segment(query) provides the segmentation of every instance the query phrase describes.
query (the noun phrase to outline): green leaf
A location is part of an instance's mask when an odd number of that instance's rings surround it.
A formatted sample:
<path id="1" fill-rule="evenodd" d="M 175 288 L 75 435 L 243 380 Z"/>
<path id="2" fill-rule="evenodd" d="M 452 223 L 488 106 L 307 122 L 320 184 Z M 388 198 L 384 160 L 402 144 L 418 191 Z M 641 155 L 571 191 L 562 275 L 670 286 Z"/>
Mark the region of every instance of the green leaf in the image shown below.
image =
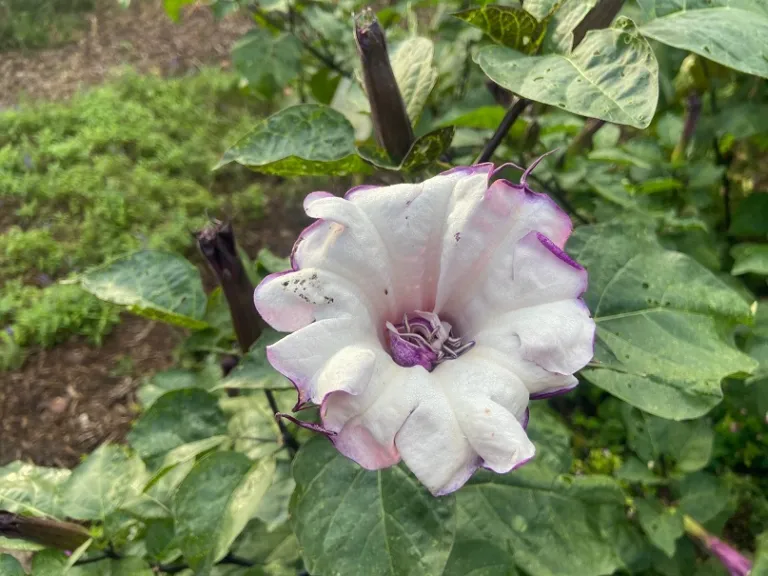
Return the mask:
<path id="1" fill-rule="evenodd" d="M 33 552 L 46 548 L 42 545 L 27 541 L 18 539 L 14 539 L 0 536 L 0 549 L 11 551 L 15 550 L 20 551 Z"/>
<path id="2" fill-rule="evenodd" d="M 700 523 L 707 523 L 727 508 L 730 494 L 727 486 L 721 479 L 701 472 L 685 476 L 680 483 L 678 488 L 682 496 L 679 503 L 680 512 L 690 516 Z"/>
<path id="3" fill-rule="evenodd" d="M 448 114 L 437 123 L 438 127 L 454 126 L 458 128 L 469 128 L 489 130 L 494 130 L 504 118 L 506 111 L 503 107 L 495 105 L 493 106 L 481 106 L 462 113 L 460 111 Z"/>
<path id="4" fill-rule="evenodd" d="M 326 106 L 311 104 L 303 104 L 286 108 L 264 120 L 253 131 L 227 150 L 216 168 L 235 162 L 264 173 L 287 176 L 312 175 L 341 175 L 364 171 L 365 165 L 356 153 L 353 127 L 342 114 Z"/>
<path id="5" fill-rule="evenodd" d="M 617 479 L 632 483 L 639 483 L 645 485 L 651 485 L 664 484 L 666 480 L 656 475 L 649 469 L 647 464 L 642 462 L 636 457 L 630 456 L 614 474 Z"/>
<path id="6" fill-rule="evenodd" d="M 712 454 L 714 434 L 710 421 L 705 419 L 677 422 L 653 416 L 625 405 L 623 416 L 628 436 L 627 443 L 642 461 L 652 461 L 657 462 L 664 456 L 671 458 L 680 472 L 688 473 L 700 470 L 708 464 Z"/>
<path id="7" fill-rule="evenodd" d="M 718 63 L 742 72 L 768 78 L 768 50 L 764 41 L 768 34 L 768 5 L 759 0 L 691 0 L 681 3 L 670 0 L 639 0 L 639 4 L 650 19 L 639 28 L 643 35 L 673 47 L 692 52 Z"/>
<path id="8" fill-rule="evenodd" d="M 282 272 L 291 268 L 290 262 L 290 258 L 281 257 L 276 255 L 267 248 L 261 248 L 257 255 L 257 264 L 269 273 L 273 273 Z"/>
<path id="9" fill-rule="evenodd" d="M 301 69 L 301 57 L 302 49 L 299 41 L 295 36 L 285 33 L 274 36 L 268 31 L 262 28 L 253 28 L 235 43 L 231 51 L 232 62 L 235 68 L 247 81 L 250 87 L 266 98 L 272 98 L 297 77 Z"/>
<path id="10" fill-rule="evenodd" d="M 455 530 L 454 508 L 455 502 L 452 496 L 434 498 L 401 466 L 375 472 L 366 471 L 340 454 L 325 438 L 316 437 L 302 446 L 294 462 L 294 478 L 297 485 L 291 506 L 294 531 L 300 543 L 307 569 L 310 573 L 357 576 L 361 574 L 430 576 L 441 574 L 450 552 Z"/>
<path id="11" fill-rule="evenodd" d="M 39 552 L 34 555 L 32 559 L 32 576 L 62 576 L 64 568 L 67 562 L 67 556 L 62 552 L 57 550 L 47 549 Z"/>
<path id="12" fill-rule="evenodd" d="M 193 4 L 196 0 L 164 0 L 164 7 L 167 15 L 176 23 L 180 18 L 182 8 L 186 5 Z"/>
<path id="13" fill-rule="evenodd" d="M 515 576 L 519 574 L 515 566 L 514 559 L 510 552 L 486 540 L 457 537 L 453 545 L 449 559 L 441 576 Z"/>
<path id="14" fill-rule="evenodd" d="M 127 307 L 130 312 L 152 319 L 191 329 L 202 329 L 208 326 L 203 320 L 206 308 L 206 299 L 198 269 L 180 255 L 154 251 L 141 251 L 115 260 L 103 266 L 88 271 L 79 278 L 82 288 L 102 300 Z"/>
<path id="15" fill-rule="evenodd" d="M 448 149 L 455 133 L 455 126 L 449 126 L 443 128 L 439 128 L 420 137 L 414 142 L 406 156 L 399 165 L 393 164 L 385 152 L 377 148 L 373 149 L 368 148 L 359 150 L 360 155 L 367 161 L 378 167 L 391 170 L 414 171 L 425 167 L 437 160 L 444 151 Z"/>
<path id="16" fill-rule="evenodd" d="M 62 504 L 61 495 L 61 488 L 71 474 L 70 470 L 40 467 L 17 461 L 0 468 L 0 510 L 32 516 L 48 516 L 56 518 L 62 517 L 61 508 Z"/>
<path id="17" fill-rule="evenodd" d="M 739 237 L 745 237 L 758 236 L 764 238 L 768 236 L 768 194 L 764 193 L 753 193 L 748 196 L 739 203 L 733 213 L 733 219 L 728 234 Z"/>
<path id="18" fill-rule="evenodd" d="M 482 7 L 466 9 L 452 15 L 480 29 L 497 43 L 526 54 L 532 54 L 537 51 L 543 40 L 547 27 L 546 22 L 541 22 L 525 10 L 512 6 L 487 5 Z"/>
<path id="19" fill-rule="evenodd" d="M 149 460 L 188 443 L 226 434 L 227 422 L 225 415 L 219 407 L 217 397 L 203 390 L 194 388 L 171 391 L 163 395 L 142 415 L 128 436 L 129 443 L 144 460 Z"/>
<path id="20" fill-rule="evenodd" d="M 22 566 L 16 558 L 8 554 L 0 554 L 0 575 L 5 576 L 27 576 Z"/>
<path id="21" fill-rule="evenodd" d="M 146 471 L 144 465 L 138 457 L 129 455 L 124 448 L 116 445 L 103 444 L 75 469 L 61 488 L 62 513 L 69 518 L 81 520 L 98 520 L 103 522 L 107 516 L 116 510 L 126 501 L 139 495 L 146 479 Z"/>
<path id="22" fill-rule="evenodd" d="M 233 449 L 255 459 L 275 453 L 283 446 L 279 443 L 280 433 L 274 415 L 264 395 L 257 394 L 221 399 L 221 408 L 229 416 L 228 433 L 234 442 Z"/>
<path id="23" fill-rule="evenodd" d="M 277 460 L 276 465 L 276 471 L 272 485 L 267 491 L 259 507 L 255 513 L 255 517 L 261 520 L 268 531 L 272 531 L 289 520 L 289 502 L 296 486 L 291 473 L 291 462 L 287 460 Z"/>
<path id="24" fill-rule="evenodd" d="M 207 574 L 213 564 L 225 556 L 232 544 L 251 518 L 272 481 L 275 468 L 274 459 L 263 459 L 254 464 L 245 455 L 234 452 L 216 452 L 199 461 L 175 493 L 173 505 L 177 542 L 190 566 L 198 573 Z"/>
<path id="25" fill-rule="evenodd" d="M 165 455 L 145 487 L 144 492 L 150 489 L 166 475 L 171 470 L 180 465 L 188 464 L 190 471 L 193 466 L 194 461 L 201 455 L 220 447 L 229 440 L 228 436 L 223 435 L 219 435 L 183 444 L 168 451 Z"/>
<path id="26" fill-rule="evenodd" d="M 563 2 L 563 0 L 525 0 L 525 10 L 535 18 L 540 21 L 543 20 L 552 14 Z"/>
<path id="27" fill-rule="evenodd" d="M 297 575 L 296 563 L 300 562 L 300 552 L 299 547 L 290 525 L 286 523 L 269 528 L 267 524 L 257 519 L 250 521 L 232 547 L 232 552 L 239 557 L 244 558 L 263 566 L 276 565 L 285 568 L 294 567 L 287 573 L 291 576 Z M 267 494 L 262 501 L 266 501 L 269 496 Z M 273 572 L 269 571 L 266 573 L 272 576 Z"/>
<path id="28" fill-rule="evenodd" d="M 609 574 L 626 565 L 623 551 L 629 542 L 637 539 L 624 511 L 624 497 L 617 483 L 610 478 L 599 476 L 576 477 L 555 475 L 552 471 L 539 464 L 537 456 L 530 464 L 510 474 L 504 475 L 480 473 L 457 495 L 459 536 L 465 539 L 480 539 L 492 542 L 502 549 L 511 551 L 518 567 L 531 576 L 548 576 L 571 574 L 583 576 Z"/>
<path id="29" fill-rule="evenodd" d="M 587 34 L 584 40 L 571 54 L 563 55 L 527 56 L 510 48 L 491 46 L 481 49 L 474 58 L 487 75 L 499 85 L 527 99 L 552 105 L 576 114 L 640 128 L 648 127 L 654 115 L 658 98 L 658 65 L 648 42 L 627 26 L 623 29 L 596 30 Z"/>
<path id="30" fill-rule="evenodd" d="M 168 392 L 175 390 L 194 388 L 198 388 L 209 389 L 212 383 L 211 373 L 210 375 L 206 369 L 202 372 L 198 372 L 191 370 L 174 368 L 154 374 L 139 390 L 137 394 L 139 400 L 146 411 L 159 398 Z"/>
<path id="31" fill-rule="evenodd" d="M 736 275 L 751 273 L 768 276 L 768 245 L 764 244 L 743 243 L 735 246 L 731 249 L 731 254 L 735 261 L 732 269 L 731 274 Z"/>
<path id="32" fill-rule="evenodd" d="M 752 372 L 758 363 L 724 342 L 721 329 L 728 323 L 751 321 L 750 305 L 720 279 L 688 256 L 663 249 L 646 230 L 619 222 L 577 228 L 569 244 L 569 251 L 589 272 L 590 286 L 584 297 L 597 323 L 595 361 L 581 374 L 594 384 L 634 406 L 656 416 L 677 420 L 696 418 L 706 413 L 722 399 L 721 380 L 727 376 Z"/>
<path id="33" fill-rule="evenodd" d="M 416 125 L 429 96 L 437 81 L 438 73 L 433 63 L 434 49 L 432 41 L 423 37 L 411 37 L 399 44 L 397 50 L 391 57 L 391 66 L 410 120 L 412 124 Z"/>
<path id="34" fill-rule="evenodd" d="M 544 43 L 545 51 L 567 54 L 573 49 L 573 35 L 574 31 L 587 14 L 596 4 L 598 0 L 563 0 L 558 3 L 556 11 L 551 15 Z M 526 10 L 530 10 L 530 0 L 525 1 Z M 546 1 L 548 0 L 535 0 L 535 2 Z"/>
<path id="35" fill-rule="evenodd" d="M 757 536 L 756 541 L 756 546 L 757 550 L 754 564 L 752 569 L 751 576 L 768 576 L 768 530 Z"/>
<path id="36" fill-rule="evenodd" d="M 536 457 L 537 465 L 550 470 L 554 473 L 564 473 L 569 471 L 572 463 L 571 432 L 555 412 L 547 408 L 545 403 L 535 403 L 530 406 L 528 435 L 537 447 L 545 447 L 541 450 L 537 450 Z"/>
<path id="37" fill-rule="evenodd" d="M 670 558 L 674 556 L 676 548 L 676 542 L 684 533 L 682 514 L 665 507 L 655 499 L 639 499 L 635 500 L 639 523 L 653 545 L 660 549 Z"/>
<path id="38" fill-rule="evenodd" d="M 273 368 L 266 357 L 266 347 L 276 342 L 286 335 L 267 327 L 248 352 L 230 373 L 215 389 L 294 389 L 293 384 Z"/>

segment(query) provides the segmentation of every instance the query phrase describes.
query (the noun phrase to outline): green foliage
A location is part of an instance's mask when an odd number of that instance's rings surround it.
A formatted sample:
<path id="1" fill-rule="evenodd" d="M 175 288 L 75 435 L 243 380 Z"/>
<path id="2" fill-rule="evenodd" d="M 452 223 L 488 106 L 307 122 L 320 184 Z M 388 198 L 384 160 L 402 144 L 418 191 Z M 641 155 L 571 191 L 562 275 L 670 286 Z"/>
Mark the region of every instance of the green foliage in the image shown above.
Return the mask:
<path id="1" fill-rule="evenodd" d="M 764 194 L 768 89 L 746 73 L 765 77 L 764 8 L 755 0 L 641 0 L 614 23 L 582 35 L 585 18 L 597 0 L 526 0 L 521 6 L 397 1 L 378 12 L 415 138 L 403 162 L 393 163 L 373 140 L 368 99 L 359 83 L 349 18 L 362 2 L 212 2 L 216 13 L 251 10 L 256 26 L 233 51 L 242 91 L 233 90 L 235 78 L 205 71 L 199 78 L 165 82 L 131 77 L 60 106 L 44 106 L 0 115 L 0 189 L 15 218 L 0 237 L 1 320 L 12 328 L 0 343 L 3 363 L 18 362 L 19 343 L 54 342 L 70 333 L 104 334 L 121 308 L 193 330 L 179 352 L 179 365 L 146 379 L 137 392 L 141 411 L 124 447 L 104 444 L 71 473 L 16 462 L 0 469 L 0 508 L 24 515 L 79 519 L 89 524 L 93 542 L 70 574 L 186 573 L 219 576 L 357 575 L 518 576 L 717 574 L 716 559 L 704 560 L 689 538 L 692 520 L 743 550 L 756 550 L 756 570 L 764 570 L 768 524 L 768 433 L 768 266 L 768 195 Z M 418 181 L 448 167 L 472 163 L 506 117 L 511 96 L 504 89 L 532 101 L 507 132 L 499 131 L 492 160 L 527 164 L 554 148 L 527 178 L 532 189 L 549 192 L 577 225 L 566 248 L 589 272 L 584 301 L 597 323 L 594 360 L 579 374 L 579 388 L 547 404 L 532 404 L 528 431 L 537 455 L 527 466 L 501 476 L 480 469 L 456 494 L 433 498 L 402 465 L 370 472 L 342 456 L 329 440 L 277 417 L 297 401 L 293 385 L 270 367 L 266 348 L 283 335 L 267 329 L 233 367 L 233 326 L 222 289 L 205 292 L 197 267 L 183 259 L 206 212 L 231 208 L 248 220 L 263 217 L 266 199 L 236 163 L 270 176 L 262 185 L 309 175 L 346 177 L 386 170 L 371 182 Z M 264 251 L 245 265 L 253 282 L 290 266 L 289 260 Z M 68 560 L 61 553 L 42 549 L 33 558 L 33 574 L 61 573 Z M 245 111 L 254 96 L 277 111 L 257 123 Z M 48 314 L 73 316 L 68 324 L 42 319 L 41 302 L 58 294 L 61 300 Z M 32 286 L 39 274 L 58 281 L 74 272 L 76 285 Z M 323 406 L 301 412 L 305 422 L 322 426 Z M 177 19 L 186 1 L 172 0 L 165 7 Z M 337 191 L 336 179 L 315 188 Z M 99 305 L 80 286 L 109 303 Z M 497 176 L 516 178 L 510 166 Z"/>
<path id="2" fill-rule="evenodd" d="M 236 78 L 219 72 L 205 71 L 197 77 L 169 81 L 130 74 L 100 88 L 75 97 L 67 103 L 30 105 L 0 113 L 0 201 L 18 225 L 0 229 L 0 323 L 12 326 L 16 346 L 40 345 L 51 346 L 77 333 L 98 344 L 118 320 L 115 310 L 74 286 L 46 286 L 59 278 L 143 247 L 160 250 L 187 251 L 194 245 L 190 232 L 205 224 L 207 210 L 247 204 L 250 217 L 260 216 L 264 200 L 259 187 L 247 185 L 247 174 L 228 171 L 215 178 L 210 171 L 230 134 L 243 134 L 254 122 L 249 101 L 234 90 Z M 232 195 L 212 193 L 218 187 L 226 193 L 229 187 L 240 189 Z M 0 342 L 0 357 L 8 348 Z"/>
<path id="3" fill-rule="evenodd" d="M 0 50 L 27 49 L 43 48 L 68 42 L 78 37 L 87 23 L 85 14 L 95 8 L 95 0 L 0 0 Z"/>

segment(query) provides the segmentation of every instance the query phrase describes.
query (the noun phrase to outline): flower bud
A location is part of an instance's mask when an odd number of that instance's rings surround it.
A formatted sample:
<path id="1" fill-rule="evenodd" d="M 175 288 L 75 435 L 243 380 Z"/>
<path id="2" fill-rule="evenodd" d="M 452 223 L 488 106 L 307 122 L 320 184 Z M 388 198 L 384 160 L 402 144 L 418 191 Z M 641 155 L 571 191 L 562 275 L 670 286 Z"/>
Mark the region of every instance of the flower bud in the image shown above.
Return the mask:
<path id="1" fill-rule="evenodd" d="M 689 516 L 684 516 L 684 526 L 687 533 L 697 539 L 707 550 L 711 554 L 717 558 L 728 571 L 731 576 L 749 576 L 752 566 L 752 562 L 731 546 L 709 533 L 699 524 Z"/>
<path id="2" fill-rule="evenodd" d="M 370 104 L 372 120 L 377 141 L 386 150 L 392 161 L 399 163 L 404 159 L 414 140 L 414 135 L 400 91 L 389 59 L 384 32 L 372 11 L 368 8 L 355 18 L 355 39 L 362 66 L 364 84 Z"/>

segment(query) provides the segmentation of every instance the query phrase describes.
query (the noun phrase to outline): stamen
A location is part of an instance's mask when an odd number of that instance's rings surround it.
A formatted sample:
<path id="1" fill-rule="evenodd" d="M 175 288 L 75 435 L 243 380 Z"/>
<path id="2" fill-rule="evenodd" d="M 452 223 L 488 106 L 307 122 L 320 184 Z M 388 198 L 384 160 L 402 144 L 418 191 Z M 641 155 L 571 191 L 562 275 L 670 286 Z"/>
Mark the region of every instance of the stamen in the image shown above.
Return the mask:
<path id="1" fill-rule="evenodd" d="M 402 324 L 395 326 L 387 321 L 386 325 L 389 332 L 390 351 L 395 362 L 402 366 L 409 367 L 420 365 L 430 371 L 436 366 L 444 361 L 456 359 L 475 345 L 474 340 L 464 343 L 461 337 L 457 336 L 453 333 L 453 327 L 447 322 L 441 321 L 438 315 L 432 312 L 415 311 L 409 319 L 409 314 L 404 314 Z"/>

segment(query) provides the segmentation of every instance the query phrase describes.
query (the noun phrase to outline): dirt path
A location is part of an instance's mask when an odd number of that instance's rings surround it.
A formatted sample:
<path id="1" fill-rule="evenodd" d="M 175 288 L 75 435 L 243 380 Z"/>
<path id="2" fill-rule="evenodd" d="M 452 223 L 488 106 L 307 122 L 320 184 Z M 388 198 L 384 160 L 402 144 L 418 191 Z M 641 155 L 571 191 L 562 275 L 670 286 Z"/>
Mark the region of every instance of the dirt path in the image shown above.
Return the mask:
<path id="1" fill-rule="evenodd" d="M 195 7 L 187 10 L 181 22 L 174 24 L 166 15 L 162 7 L 162 0 L 135 0 L 130 9 L 121 9 L 115 0 L 101 0 L 98 10 L 88 16 L 89 28 L 78 43 L 48 50 L 25 52 L 0 52 L 0 109 L 11 106 L 24 99 L 38 99 L 53 100 L 69 97 L 78 89 L 103 82 L 118 67 L 129 65 L 143 72 L 167 75 L 180 75 L 203 65 L 229 66 L 229 54 L 232 44 L 252 26 L 246 14 L 235 14 L 217 23 L 207 8 Z"/>

